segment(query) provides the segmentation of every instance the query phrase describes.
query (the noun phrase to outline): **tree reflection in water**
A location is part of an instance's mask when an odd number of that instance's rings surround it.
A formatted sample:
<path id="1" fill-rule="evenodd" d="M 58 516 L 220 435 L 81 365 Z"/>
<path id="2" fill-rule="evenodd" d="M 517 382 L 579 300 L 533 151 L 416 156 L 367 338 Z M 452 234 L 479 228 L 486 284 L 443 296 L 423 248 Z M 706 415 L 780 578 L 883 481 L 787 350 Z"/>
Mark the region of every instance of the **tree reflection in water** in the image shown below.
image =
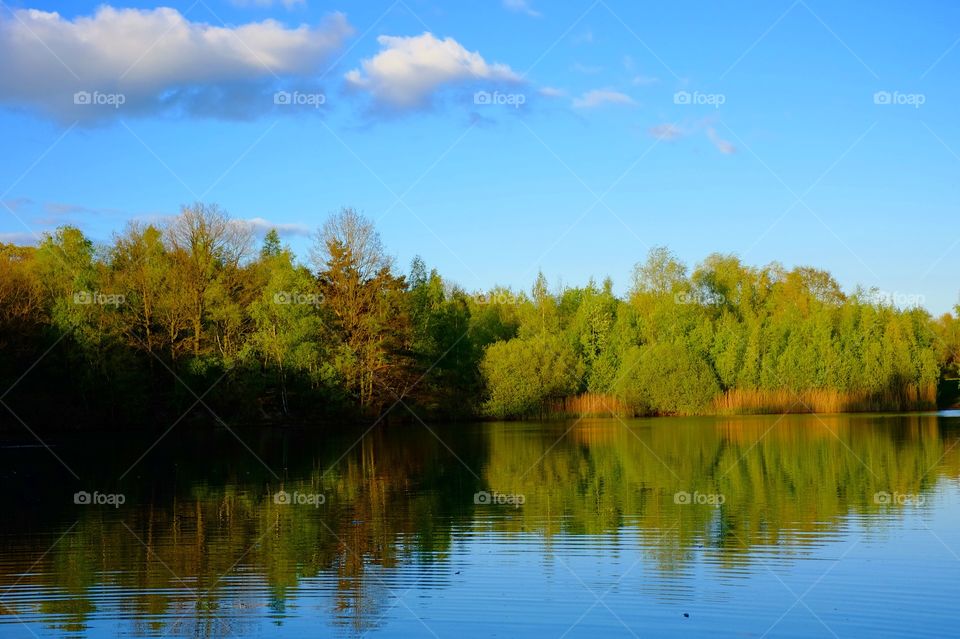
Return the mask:
<path id="1" fill-rule="evenodd" d="M 9 623 L 31 619 L 66 634 L 83 633 L 102 615 L 123 621 L 132 635 L 242 636 L 264 621 L 280 625 L 297 616 L 319 617 L 353 635 L 377 627 L 410 589 L 444 589 L 454 573 L 449 561 L 456 540 L 496 534 L 499 540 L 534 536 L 548 565 L 555 540 L 572 536 L 632 536 L 652 568 L 682 580 L 702 551 L 732 578 L 754 570 L 756 548 L 772 549 L 788 562 L 808 547 L 841 532 L 850 518 L 876 527 L 907 506 L 877 502 L 876 494 L 929 496 L 939 479 L 959 476 L 958 428 L 936 415 L 886 416 L 756 417 L 460 425 L 428 430 L 419 425 L 377 427 L 345 455 L 358 432 L 259 431 L 242 433 L 265 466 L 226 433 L 181 433 L 160 444 L 124 482 L 115 480 L 143 448 L 99 441 L 65 442 L 61 448 L 89 487 L 127 495 L 123 507 L 73 505 L 74 486 L 44 454 L 5 451 L 2 471 L 13 516 L 3 520 L 2 616 Z M 484 489 L 525 496 L 520 507 L 474 504 L 474 493 Z M 279 491 L 324 496 L 324 504 L 277 504 L 273 496 Z M 723 505 L 675 503 L 678 493 L 723 496 Z"/>

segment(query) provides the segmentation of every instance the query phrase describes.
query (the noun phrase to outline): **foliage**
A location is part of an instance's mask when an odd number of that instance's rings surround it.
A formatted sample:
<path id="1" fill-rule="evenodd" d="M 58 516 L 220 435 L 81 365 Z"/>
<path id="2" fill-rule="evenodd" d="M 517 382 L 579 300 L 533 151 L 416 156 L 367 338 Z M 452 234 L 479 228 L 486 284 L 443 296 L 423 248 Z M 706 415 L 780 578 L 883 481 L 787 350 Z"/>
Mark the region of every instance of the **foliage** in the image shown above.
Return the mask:
<path id="1" fill-rule="evenodd" d="M 397 272 L 373 224 L 351 208 L 333 213 L 316 235 L 309 265 L 300 263 L 274 230 L 266 234 L 259 252 L 252 250 L 251 228 L 215 206 L 197 203 L 163 226 L 131 224 L 107 246 L 96 245 L 77 228 L 63 227 L 41 239 L 37 247 L 0 246 L 0 382 L 18 385 L 5 401 L 36 423 L 161 421 L 207 410 L 251 420 L 308 420 L 320 417 L 379 417 L 394 406 L 405 417 L 544 416 L 556 405 L 565 413 L 579 406 L 592 413 L 607 405 L 620 412 L 660 414 L 818 410 L 906 410 L 931 408 L 939 378 L 960 376 L 960 321 L 949 314 L 935 320 L 920 308 L 897 308 L 869 290 L 846 294 L 827 272 L 808 267 L 746 266 L 735 256 L 712 254 L 691 270 L 662 246 L 637 265 L 627 297 L 615 296 L 612 281 L 554 289 L 541 273 L 528 293 L 500 287 L 470 295 L 416 258 L 407 277 Z"/>
<path id="2" fill-rule="evenodd" d="M 553 334 L 543 333 L 535 336 L 494 343 L 487 349 L 481 368 L 490 390 L 490 396 L 485 406 L 486 412 L 495 417 L 510 417 L 536 415 L 541 416 L 547 399 L 569 395 L 576 391 L 578 382 L 577 363 L 572 347 L 561 337 Z"/>
<path id="3" fill-rule="evenodd" d="M 632 348 L 625 356 L 621 374 L 614 389 L 616 396 L 635 412 L 642 414 L 697 414 L 705 411 L 720 389 L 713 372 L 706 361 L 682 346 L 664 343 Z"/>

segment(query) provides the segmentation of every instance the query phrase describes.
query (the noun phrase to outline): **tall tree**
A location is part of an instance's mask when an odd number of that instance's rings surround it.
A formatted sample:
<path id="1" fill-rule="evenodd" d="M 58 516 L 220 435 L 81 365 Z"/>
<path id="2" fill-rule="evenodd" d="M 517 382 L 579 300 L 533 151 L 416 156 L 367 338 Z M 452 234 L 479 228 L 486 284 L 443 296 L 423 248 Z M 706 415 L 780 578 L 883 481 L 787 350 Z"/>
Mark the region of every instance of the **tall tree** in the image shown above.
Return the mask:
<path id="1" fill-rule="evenodd" d="M 157 347 L 156 326 L 158 322 L 158 308 L 164 287 L 169 286 L 169 257 L 163 244 L 161 230 L 152 225 L 145 226 L 135 222 L 129 224 L 122 235 L 115 237 L 111 255 L 111 269 L 116 274 L 115 281 L 125 300 L 123 330 L 129 336 L 128 343 L 135 349 L 143 349 L 152 355 Z"/>
<path id="2" fill-rule="evenodd" d="M 181 273 L 184 288 L 182 292 L 188 299 L 192 329 L 193 356 L 200 356 L 203 333 L 208 304 L 208 295 L 216 282 L 227 271 L 238 268 L 241 260 L 247 253 L 251 240 L 251 233 L 248 225 L 231 220 L 228 214 L 217 206 L 198 203 L 183 207 L 180 214 L 167 228 L 167 236 L 173 255 L 175 266 Z"/>
<path id="3" fill-rule="evenodd" d="M 409 369 L 410 327 L 406 306 L 403 299 L 406 288 L 404 277 L 392 274 L 392 260 L 385 252 L 379 235 L 370 221 L 353 209 L 345 208 L 330 216 L 316 236 L 311 255 L 318 273 L 320 291 L 331 314 L 341 341 L 334 364 L 340 371 L 350 392 L 354 394 L 361 408 L 368 411 L 375 410 L 391 399 L 400 398 L 407 392 L 412 375 Z"/>

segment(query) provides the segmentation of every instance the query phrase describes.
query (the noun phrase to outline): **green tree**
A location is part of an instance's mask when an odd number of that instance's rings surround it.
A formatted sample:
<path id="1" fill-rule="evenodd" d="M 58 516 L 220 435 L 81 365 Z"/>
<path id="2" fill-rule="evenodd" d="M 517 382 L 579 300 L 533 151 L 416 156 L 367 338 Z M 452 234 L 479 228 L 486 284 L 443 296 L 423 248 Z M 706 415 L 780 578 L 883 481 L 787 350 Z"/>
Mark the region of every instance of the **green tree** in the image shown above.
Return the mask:
<path id="1" fill-rule="evenodd" d="M 323 340 L 326 333 L 321 314 L 321 299 L 315 280 L 306 268 L 295 265 L 289 248 L 261 251 L 261 259 L 269 273 L 268 280 L 260 293 L 246 309 L 254 325 L 245 346 L 245 355 L 257 357 L 266 369 L 275 371 L 280 393 L 280 405 L 284 415 L 290 414 L 289 389 L 291 375 L 303 376 L 317 384 L 325 381 Z M 274 244 L 269 238 L 267 245 Z"/>
<path id="2" fill-rule="evenodd" d="M 639 413 L 667 415 L 674 414 L 697 414 L 708 410 L 710 403 L 720 390 L 708 363 L 681 346 L 670 344 L 657 344 L 652 346 L 635 347 L 625 355 L 616 388 L 618 398 Z"/>
<path id="3" fill-rule="evenodd" d="M 412 393 L 418 404 L 429 413 L 448 415 L 469 414 L 474 407 L 478 386 L 478 353 L 470 336 L 471 316 L 470 306 L 462 290 L 446 284 L 435 269 L 428 272 L 422 258 L 416 257 L 411 266 L 408 299 L 412 336 L 411 348 L 417 371 L 422 377 Z"/>
<path id="4" fill-rule="evenodd" d="M 159 322 L 158 309 L 164 288 L 168 287 L 169 257 L 162 241 L 162 231 L 153 225 L 144 226 L 137 223 L 130 223 L 122 235 L 115 237 L 110 256 L 111 270 L 116 274 L 115 281 L 119 291 L 124 297 L 122 329 L 127 336 L 129 345 L 135 349 L 143 349 L 152 355 L 158 344 L 156 327 Z"/>
<path id="5" fill-rule="evenodd" d="M 187 299 L 192 329 L 192 350 L 195 357 L 200 356 L 205 324 L 208 318 L 209 295 L 218 284 L 223 287 L 225 280 L 239 265 L 249 248 L 251 236 L 249 227 L 242 223 L 231 220 L 228 214 L 217 206 L 198 203 L 182 208 L 180 215 L 174 219 L 167 229 L 167 237 L 173 255 L 174 267 L 180 272 L 181 294 Z"/>
<path id="6" fill-rule="evenodd" d="M 543 333 L 530 337 L 495 343 L 487 348 L 481 364 L 489 397 L 483 408 L 487 414 L 497 417 L 513 417 L 535 414 L 543 416 L 546 403 L 549 399 L 563 397 L 576 391 L 581 373 L 572 346 L 560 336 Z"/>

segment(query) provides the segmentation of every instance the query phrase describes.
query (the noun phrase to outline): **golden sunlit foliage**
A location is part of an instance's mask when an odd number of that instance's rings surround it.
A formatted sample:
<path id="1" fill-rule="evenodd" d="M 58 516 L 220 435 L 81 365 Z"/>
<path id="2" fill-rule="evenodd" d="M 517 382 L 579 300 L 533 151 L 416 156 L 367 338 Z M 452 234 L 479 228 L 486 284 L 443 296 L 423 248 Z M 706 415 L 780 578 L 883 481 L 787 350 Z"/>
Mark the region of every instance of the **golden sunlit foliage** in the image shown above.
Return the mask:
<path id="1" fill-rule="evenodd" d="M 941 374 L 957 376 L 960 330 L 950 314 L 935 321 L 921 308 L 896 308 L 864 290 L 846 295 L 828 273 L 811 268 L 749 267 L 733 256 L 710 255 L 691 272 L 666 249 L 656 248 L 636 268 L 627 298 L 616 297 L 611 280 L 552 291 L 540 274 L 529 293 L 499 288 L 470 296 L 415 258 L 409 276 L 399 274 L 371 222 L 350 208 L 334 213 L 316 234 L 309 266 L 300 263 L 273 230 L 255 251 L 250 227 L 215 206 L 197 203 L 161 226 L 132 223 L 108 245 L 96 245 L 76 228 L 62 227 L 34 247 L 0 246 L 0 382 L 18 385 L 8 400 L 27 421 L 43 424 L 95 422 L 127 425 L 188 416 L 210 418 L 209 412 L 250 422 L 311 421 L 349 417 L 376 418 L 392 407 L 402 416 L 493 417 L 909 410 L 933 408 Z"/>

